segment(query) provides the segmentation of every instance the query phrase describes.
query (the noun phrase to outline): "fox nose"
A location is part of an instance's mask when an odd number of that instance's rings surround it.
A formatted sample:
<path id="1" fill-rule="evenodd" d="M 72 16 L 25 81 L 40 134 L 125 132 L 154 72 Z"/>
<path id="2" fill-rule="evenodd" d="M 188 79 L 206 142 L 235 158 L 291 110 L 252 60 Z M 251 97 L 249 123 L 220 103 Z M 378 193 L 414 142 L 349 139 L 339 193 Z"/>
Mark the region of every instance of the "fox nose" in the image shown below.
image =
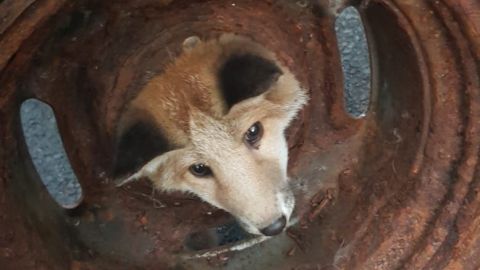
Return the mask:
<path id="1" fill-rule="evenodd" d="M 286 218 L 287 217 L 283 216 L 281 217 L 268 226 L 260 230 L 260 232 L 266 236 L 273 236 L 278 234 L 282 232 L 286 225 Z"/>

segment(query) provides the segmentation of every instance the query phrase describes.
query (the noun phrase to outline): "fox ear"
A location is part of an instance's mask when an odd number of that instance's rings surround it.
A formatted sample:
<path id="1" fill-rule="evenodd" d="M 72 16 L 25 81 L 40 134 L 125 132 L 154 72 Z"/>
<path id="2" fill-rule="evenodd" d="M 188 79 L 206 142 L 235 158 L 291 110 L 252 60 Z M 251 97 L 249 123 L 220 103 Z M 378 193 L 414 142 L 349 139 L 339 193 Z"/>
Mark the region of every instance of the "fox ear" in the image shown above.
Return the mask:
<path id="1" fill-rule="evenodd" d="M 147 122 L 140 121 L 133 124 L 121 134 L 117 143 L 116 142 L 115 157 L 113 175 L 116 179 L 134 174 L 148 162 L 155 157 L 169 150 L 168 141 L 159 130 Z"/>
<path id="2" fill-rule="evenodd" d="M 282 74 L 281 70 L 274 62 L 253 54 L 238 54 L 231 56 L 224 62 L 219 71 L 219 84 L 226 102 L 228 108 L 230 108 L 237 103 L 249 98 L 260 95 L 269 89 L 270 86 L 277 81 Z"/>
<path id="3" fill-rule="evenodd" d="M 183 41 L 182 46 L 184 51 L 190 51 L 196 47 L 196 46 L 202 42 L 200 38 L 197 36 L 191 36 L 189 37 L 188 37 Z"/>

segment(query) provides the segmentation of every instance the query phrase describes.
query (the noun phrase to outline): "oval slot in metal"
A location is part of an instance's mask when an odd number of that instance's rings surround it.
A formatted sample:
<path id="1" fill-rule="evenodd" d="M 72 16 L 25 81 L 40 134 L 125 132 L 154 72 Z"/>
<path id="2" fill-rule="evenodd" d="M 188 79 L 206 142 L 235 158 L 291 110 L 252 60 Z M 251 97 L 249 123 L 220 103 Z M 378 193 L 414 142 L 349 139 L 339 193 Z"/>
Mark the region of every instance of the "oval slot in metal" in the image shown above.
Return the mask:
<path id="1" fill-rule="evenodd" d="M 359 12 L 353 7 L 348 7 L 341 12 L 336 19 L 335 24 L 335 28 L 339 49 L 344 79 L 344 100 L 347 113 L 355 118 L 361 118 L 366 115 L 370 101 L 371 77 L 370 60 L 367 41 L 363 24 Z"/>
<path id="2" fill-rule="evenodd" d="M 67 157 L 57 125 L 55 116 L 53 110 L 48 104 L 36 99 L 28 99 L 22 103 L 20 110 L 21 123 L 24 136 L 28 150 L 36 170 L 47 190 L 59 205 L 66 209 L 70 209 L 74 208 L 80 204 L 82 197 L 82 189 Z"/>

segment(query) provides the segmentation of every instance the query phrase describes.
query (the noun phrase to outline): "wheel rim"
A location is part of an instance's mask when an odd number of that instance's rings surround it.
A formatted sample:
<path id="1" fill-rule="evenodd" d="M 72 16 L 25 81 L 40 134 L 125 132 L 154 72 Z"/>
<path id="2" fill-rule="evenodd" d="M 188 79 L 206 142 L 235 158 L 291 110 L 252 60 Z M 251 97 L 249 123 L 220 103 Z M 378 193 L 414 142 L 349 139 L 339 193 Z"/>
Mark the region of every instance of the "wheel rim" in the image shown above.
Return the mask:
<path id="1" fill-rule="evenodd" d="M 395 1 L 391 0 L 310 2 L 301 5 L 288 1 L 188 1 L 118 1 L 108 4 L 91 1 L 38 1 L 20 1 L 0 29 L 0 124 L 0 247 L 4 253 L 0 260 L 9 269 L 80 269 L 183 268 L 210 269 L 216 267 L 261 269 L 335 267 L 344 269 L 443 268 L 476 269 L 480 264 L 475 255 L 480 249 L 477 219 L 479 179 L 477 173 L 480 122 L 479 71 L 480 48 L 478 11 L 480 6 L 472 1 Z M 150 194 L 149 184 L 142 182 L 128 189 L 115 188 L 108 177 L 116 119 L 125 103 L 151 75 L 156 73 L 178 53 L 182 40 L 193 34 L 211 38 L 222 32 L 235 32 L 250 36 L 276 53 L 309 91 L 311 100 L 289 131 L 290 156 L 289 169 L 297 187 L 297 212 L 300 222 L 285 234 L 241 251 L 223 252 L 224 247 L 198 252 L 184 251 L 183 241 L 191 232 L 229 222 L 229 216 L 195 200 L 181 196 L 160 197 L 169 207 L 157 209 L 139 193 Z M 57 205 L 43 187 L 29 159 L 20 129 L 18 113 L 21 102 L 33 96 L 53 106 L 67 152 L 85 193 L 81 206 L 67 212 Z M 369 43 L 372 66 L 372 96 L 368 116 L 353 120 L 344 111 L 341 69 L 333 25 L 336 14 L 349 4 L 355 5 L 362 15 Z M 208 252 L 215 254 L 207 259 L 195 257 Z M 0 4 L 0 8 L 12 5 L 8 1 Z"/>

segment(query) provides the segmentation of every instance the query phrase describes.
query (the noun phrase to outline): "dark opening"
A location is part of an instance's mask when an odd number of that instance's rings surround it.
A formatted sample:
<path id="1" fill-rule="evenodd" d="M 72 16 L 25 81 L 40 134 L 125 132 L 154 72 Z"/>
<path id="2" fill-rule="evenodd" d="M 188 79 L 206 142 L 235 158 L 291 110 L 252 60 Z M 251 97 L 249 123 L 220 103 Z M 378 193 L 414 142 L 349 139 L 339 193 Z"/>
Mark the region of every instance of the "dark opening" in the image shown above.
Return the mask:
<path id="1" fill-rule="evenodd" d="M 205 231 L 195 232 L 189 235 L 185 241 L 185 245 L 188 250 L 196 251 L 208 249 L 225 245 L 231 244 L 252 238 L 254 236 L 246 232 L 237 222 L 233 221 L 224 225 L 206 230 Z"/>

